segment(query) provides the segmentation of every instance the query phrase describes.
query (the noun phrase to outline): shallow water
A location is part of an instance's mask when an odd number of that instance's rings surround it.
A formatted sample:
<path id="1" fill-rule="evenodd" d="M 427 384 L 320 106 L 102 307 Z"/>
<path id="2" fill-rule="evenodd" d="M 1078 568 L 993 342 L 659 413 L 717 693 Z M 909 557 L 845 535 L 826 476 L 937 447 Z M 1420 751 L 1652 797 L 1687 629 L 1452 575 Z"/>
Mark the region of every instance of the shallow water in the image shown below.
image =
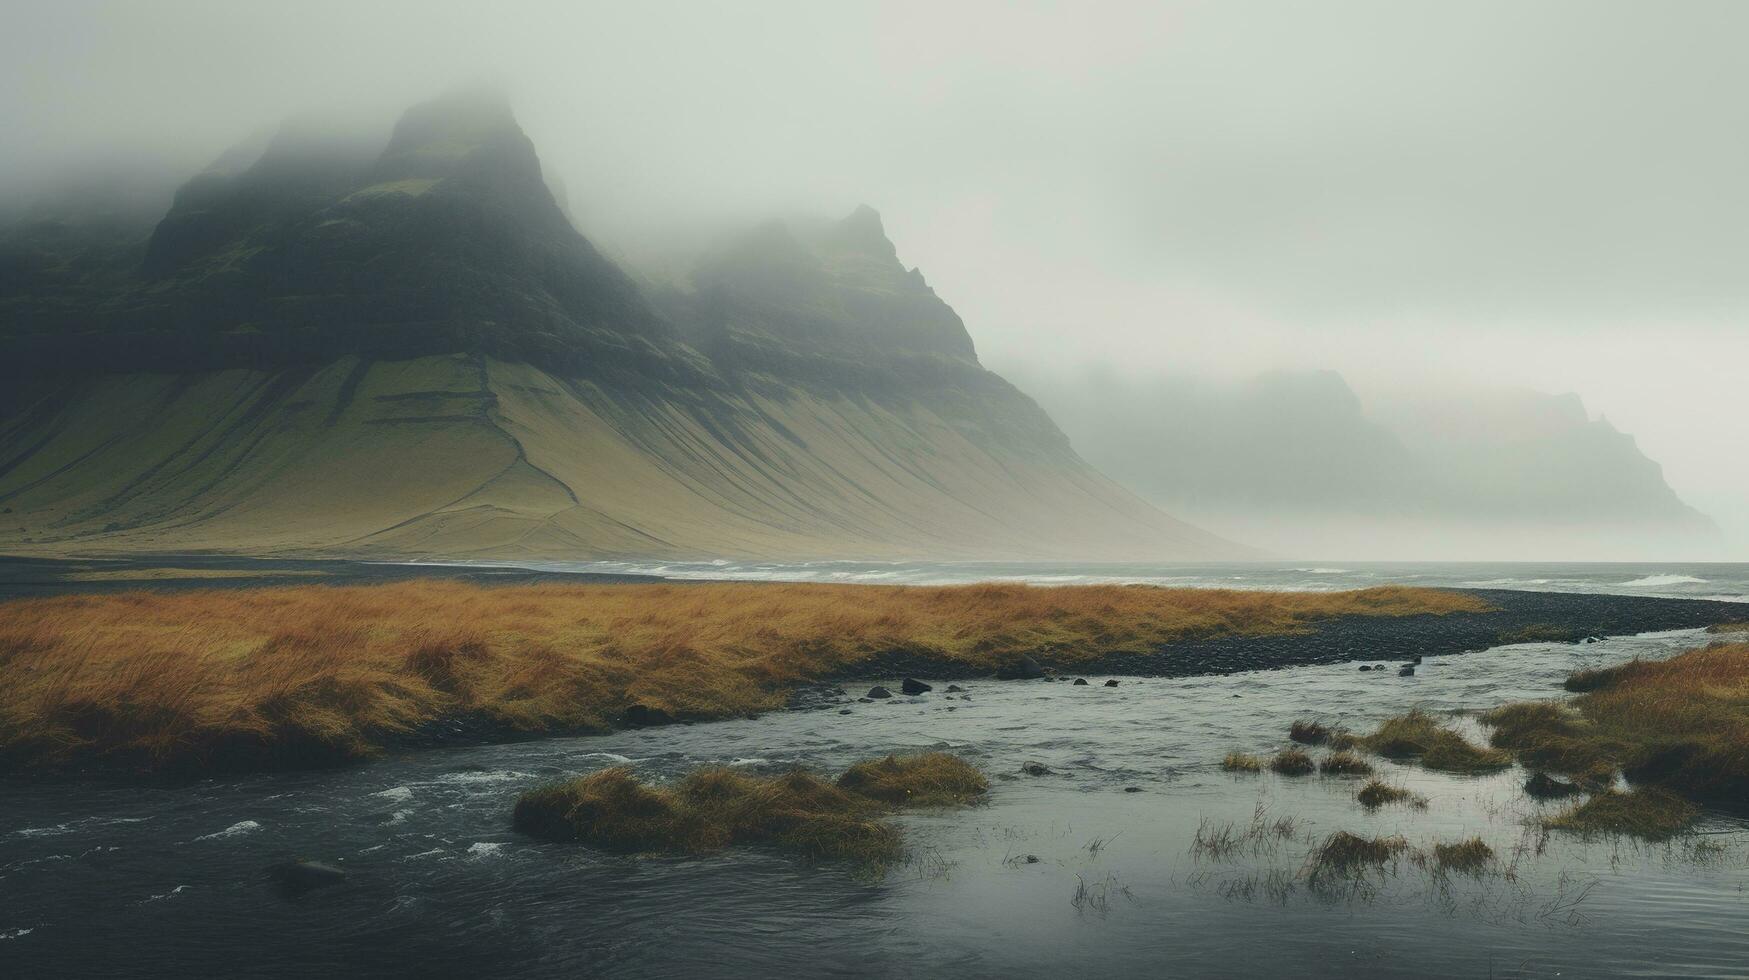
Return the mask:
<path id="1" fill-rule="evenodd" d="M 685 579 L 945 585 L 990 581 L 1022 581 L 1037 584 L 1149 584 L 1173 587 L 1308 591 L 1348 590 L 1390 584 L 1629 595 L 1749 602 L 1749 563 L 1696 563 L 1364 562 L 1352 563 L 1266 562 L 1177 564 L 1127 563 L 860 561 L 773 562 L 718 560 L 691 562 L 616 561 L 504 563 L 510 566 L 553 571 L 648 575 Z"/>
<path id="2" fill-rule="evenodd" d="M 1538 810 L 1519 790 L 1522 772 L 1465 780 L 1379 762 L 1380 773 L 1428 797 L 1428 810 L 1389 806 L 1370 816 L 1351 799 L 1360 779 L 1226 775 L 1217 764 L 1228 749 L 1272 750 L 1295 718 L 1313 716 L 1359 728 L 1416 704 L 1435 710 L 1486 708 L 1509 699 L 1551 696 L 1569 671 L 1637 656 L 1662 657 L 1698 643 L 1696 630 L 1581 644 L 1529 644 L 1428 661 L 1413 679 L 1334 666 L 1183 679 L 1123 679 L 1117 688 L 1038 682 L 972 682 L 969 701 L 942 694 L 740 720 L 582 738 L 422 752 L 338 772 L 268 775 L 152 789 L 92 784 L 0 786 L 0 975 L 135 975 L 166 971 L 290 976 L 322 970 L 599 976 L 860 975 L 1049 976 L 1096 973 L 1217 976 L 1749 976 L 1749 824 L 1712 813 L 1697 837 L 1662 846 L 1550 836 L 1541 850 L 1523 822 Z M 707 763 L 837 770 L 860 757 L 935 746 L 958 751 L 996 777 L 988 806 L 902 817 L 914 858 L 878 883 L 760 851 L 695 858 L 631 858 L 522 839 L 508 829 L 508 811 L 521 789 L 566 774 L 624 762 L 655 778 Z M 1302 872 L 1310 841 L 1334 830 L 1402 834 L 1418 847 L 1480 833 L 1501 854 L 1493 875 L 1440 878 L 1406 861 L 1357 887 L 1312 885 Z M 1257 807 L 1298 821 L 1294 838 L 1224 862 L 1191 854 L 1199 823 L 1249 825 Z M 350 869 L 346 885 L 287 899 L 265 882 L 260 869 L 291 856 L 331 861 Z M 1057 775 L 1016 776 L 1024 761 L 1045 762 Z M 1380 650 L 1384 664 L 1407 652 Z"/>

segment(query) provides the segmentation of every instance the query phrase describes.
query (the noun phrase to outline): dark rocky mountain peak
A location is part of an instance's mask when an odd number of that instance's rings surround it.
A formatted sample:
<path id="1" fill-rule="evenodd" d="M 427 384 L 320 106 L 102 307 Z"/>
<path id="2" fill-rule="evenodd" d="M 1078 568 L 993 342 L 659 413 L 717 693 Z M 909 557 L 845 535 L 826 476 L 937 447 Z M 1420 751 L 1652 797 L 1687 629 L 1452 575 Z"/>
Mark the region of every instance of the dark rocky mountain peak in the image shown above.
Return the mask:
<path id="1" fill-rule="evenodd" d="M 858 253 L 877 259 L 898 262 L 895 246 L 888 237 L 878 212 L 867 204 L 861 204 L 842 220 L 831 225 L 821 239 L 822 246 L 831 251 L 838 252 Z"/>
<path id="2" fill-rule="evenodd" d="M 702 258 L 692 276 L 702 306 L 696 318 L 750 345 L 761 346 L 776 340 L 790 348 L 878 363 L 896 357 L 934 356 L 977 363 L 975 349 L 961 319 L 925 282 L 920 272 L 903 266 L 877 212 L 863 204 L 842 220 L 823 222 L 768 222 Z"/>

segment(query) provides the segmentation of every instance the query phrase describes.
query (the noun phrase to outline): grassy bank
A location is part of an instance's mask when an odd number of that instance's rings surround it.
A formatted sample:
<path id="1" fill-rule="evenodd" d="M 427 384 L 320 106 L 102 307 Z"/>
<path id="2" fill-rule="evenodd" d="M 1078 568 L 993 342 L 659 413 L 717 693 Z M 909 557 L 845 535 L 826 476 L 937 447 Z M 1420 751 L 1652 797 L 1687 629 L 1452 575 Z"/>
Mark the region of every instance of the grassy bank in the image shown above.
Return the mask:
<path id="1" fill-rule="evenodd" d="M 503 735 L 605 730 L 630 722 L 727 717 L 780 707 L 795 683 L 852 671 L 861 662 L 896 652 L 926 655 L 976 675 L 1024 654 L 1066 665 L 1193 638 L 1292 633 L 1332 618 L 1487 610 L 1482 600 L 1460 593 L 1394 588 L 1337 593 L 1270 593 L 1105 586 L 1054 588 L 988 585 L 943 588 L 766 584 L 477 586 L 453 581 L 421 580 L 374 586 L 289 585 L 258 589 L 70 596 L 0 603 L 0 768 L 49 770 L 93 763 L 147 770 L 305 766 L 360 759 L 395 741 L 458 719 Z"/>
<path id="2" fill-rule="evenodd" d="M 525 792 L 516 804 L 512 821 L 518 831 L 549 840 L 581 842 L 613 851 L 702 853 L 738 845 L 768 845 L 812 859 L 841 860 L 875 872 L 902 855 L 900 832 L 882 817 L 898 808 L 961 806 L 981 800 L 989 787 L 983 775 L 959 758 L 940 752 L 863 761 L 851 767 L 834 784 L 801 769 L 774 776 L 760 776 L 720 767 L 701 769 L 670 786 L 647 786 L 621 766 Z"/>

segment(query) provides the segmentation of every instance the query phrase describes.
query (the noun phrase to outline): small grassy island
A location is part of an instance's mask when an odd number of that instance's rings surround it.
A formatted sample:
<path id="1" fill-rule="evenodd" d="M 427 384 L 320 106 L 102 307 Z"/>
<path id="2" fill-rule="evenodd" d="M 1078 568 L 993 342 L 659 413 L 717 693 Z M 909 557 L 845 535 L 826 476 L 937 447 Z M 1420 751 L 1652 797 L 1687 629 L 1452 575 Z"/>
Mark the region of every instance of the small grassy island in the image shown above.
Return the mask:
<path id="1" fill-rule="evenodd" d="M 1024 655 L 1066 665 L 1191 639 L 1301 633 L 1332 619 L 1487 611 L 1486 602 L 1462 593 L 1394 587 L 1335 593 L 1275 593 L 1109 586 L 1045 588 L 1011 584 L 939 587 L 743 583 L 483 586 L 451 581 L 417 580 L 371 586 L 287 585 L 245 590 L 139 591 L 18 600 L 0 604 L 0 770 L 49 772 L 87 766 L 144 771 L 278 768 L 334 764 L 370 756 L 387 746 L 447 738 L 457 726 L 490 738 L 607 731 L 623 725 L 731 717 L 780 708 L 796 684 L 837 676 L 895 652 L 927 658 L 964 677 L 985 673 Z"/>
<path id="2" fill-rule="evenodd" d="M 937 752 L 869 760 L 854 764 L 833 783 L 800 769 L 773 776 L 754 775 L 723 767 L 700 768 L 668 788 L 644 785 L 625 767 L 610 768 L 524 793 L 515 806 L 512 822 L 518 831 L 549 840 L 582 842 L 607 850 L 640 853 L 663 852 L 701 853 L 738 845 L 768 845 L 812 859 L 847 861 L 869 871 L 879 871 L 903 855 L 900 833 L 882 817 L 896 809 L 964 805 L 981 801 L 989 786 L 981 772 L 953 755 Z"/>

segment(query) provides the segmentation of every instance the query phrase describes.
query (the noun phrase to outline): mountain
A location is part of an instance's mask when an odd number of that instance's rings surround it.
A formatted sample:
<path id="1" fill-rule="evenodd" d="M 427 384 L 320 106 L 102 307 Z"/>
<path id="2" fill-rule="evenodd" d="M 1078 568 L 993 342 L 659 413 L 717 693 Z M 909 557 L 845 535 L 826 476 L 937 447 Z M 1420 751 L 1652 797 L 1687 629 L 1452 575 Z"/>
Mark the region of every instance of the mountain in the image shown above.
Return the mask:
<path id="1" fill-rule="evenodd" d="M 1044 403 L 1088 460 L 1152 502 L 1219 532 L 1244 538 L 1281 553 L 1330 557 L 1473 558 L 1528 557 L 1634 557 L 1708 547 L 1718 532 L 1710 520 L 1683 502 L 1630 436 L 1589 415 L 1578 396 L 1519 391 L 1419 391 L 1376 402 L 1370 411 L 1338 373 L 1273 372 L 1229 383 L 1176 377 L 1130 382 L 1106 375 L 1073 379 L 1022 375 L 1022 383 Z"/>
<path id="2" fill-rule="evenodd" d="M 1090 468 L 1036 403 L 980 365 L 963 323 L 914 270 L 903 267 L 875 212 L 864 207 L 841 221 L 766 225 L 703 256 L 686 287 L 641 288 L 570 225 L 502 96 L 464 91 L 409 110 L 385 140 L 295 122 L 186 182 L 151 228 L 89 230 L 68 211 L 15 221 L 0 239 L 0 340 L 8 351 L 0 400 L 0 550 L 39 553 L 214 551 L 422 557 L 948 557 L 1199 558 L 1241 554 L 1237 547 L 1164 515 Z"/>

